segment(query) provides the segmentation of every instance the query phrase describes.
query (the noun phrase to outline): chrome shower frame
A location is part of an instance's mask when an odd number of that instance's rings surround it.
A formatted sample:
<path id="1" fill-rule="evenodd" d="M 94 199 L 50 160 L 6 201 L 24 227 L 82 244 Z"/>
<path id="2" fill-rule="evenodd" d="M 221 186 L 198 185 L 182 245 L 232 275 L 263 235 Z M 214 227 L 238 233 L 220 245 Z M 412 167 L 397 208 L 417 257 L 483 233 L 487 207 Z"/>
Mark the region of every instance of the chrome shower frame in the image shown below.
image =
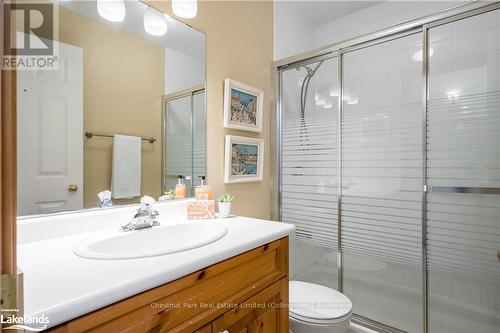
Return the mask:
<path id="1" fill-rule="evenodd" d="M 342 171 L 342 144 L 343 84 L 343 54 L 362 48 L 371 46 L 421 32 L 423 41 L 422 80 L 422 201 L 422 256 L 421 260 L 422 282 L 422 332 L 429 333 L 429 315 L 427 255 L 427 219 L 426 212 L 427 192 L 433 190 L 427 187 L 427 104 L 429 95 L 428 80 L 429 69 L 428 64 L 429 42 L 428 33 L 429 29 L 438 26 L 495 10 L 500 9 L 500 1 L 489 3 L 477 1 L 470 1 L 464 4 L 427 16 L 398 24 L 391 27 L 294 56 L 273 62 L 272 79 L 273 92 L 271 98 L 273 109 L 271 141 L 273 179 L 271 214 L 273 219 L 281 222 L 282 186 L 281 163 L 282 159 L 283 107 L 283 73 L 291 68 L 307 65 L 331 58 L 338 57 L 338 74 L 339 96 L 338 102 L 337 155 L 338 211 L 337 221 L 338 233 L 337 246 L 338 256 L 337 265 L 338 279 L 337 283 L 339 291 L 343 291 L 343 261 L 341 231 Z M 383 332 L 405 332 L 378 321 L 353 313 L 353 321 L 370 328 Z M 461 192 L 460 188 L 448 188 L 442 191 Z M 471 189 L 482 193 L 480 189 Z M 443 189 L 435 189 L 436 192 Z"/>

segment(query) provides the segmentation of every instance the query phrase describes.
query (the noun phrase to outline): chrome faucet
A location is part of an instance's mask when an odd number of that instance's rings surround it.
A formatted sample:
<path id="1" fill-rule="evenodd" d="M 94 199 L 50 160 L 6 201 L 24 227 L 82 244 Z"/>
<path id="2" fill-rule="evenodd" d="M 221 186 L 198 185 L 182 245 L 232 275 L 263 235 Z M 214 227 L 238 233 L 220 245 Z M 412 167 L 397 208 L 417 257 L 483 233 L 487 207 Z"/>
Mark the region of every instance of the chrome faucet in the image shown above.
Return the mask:
<path id="1" fill-rule="evenodd" d="M 141 200 L 141 206 L 134 216 L 132 220 L 126 225 L 120 228 L 124 231 L 129 231 L 153 227 L 161 224 L 155 219 L 159 215 L 158 211 L 154 210 L 153 206 L 156 201 L 152 198 L 148 196 L 144 196 Z"/>

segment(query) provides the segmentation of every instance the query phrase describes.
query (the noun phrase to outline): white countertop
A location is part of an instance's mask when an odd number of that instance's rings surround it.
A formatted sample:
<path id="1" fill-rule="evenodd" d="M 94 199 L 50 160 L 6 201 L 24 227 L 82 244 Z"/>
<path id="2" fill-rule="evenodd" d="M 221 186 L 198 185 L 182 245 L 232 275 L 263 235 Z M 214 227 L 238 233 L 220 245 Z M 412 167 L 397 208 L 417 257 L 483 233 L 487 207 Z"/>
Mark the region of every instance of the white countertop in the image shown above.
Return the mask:
<path id="1" fill-rule="evenodd" d="M 81 258 L 73 253 L 73 249 L 80 242 L 107 229 L 73 234 L 64 234 L 43 239 L 32 239 L 28 242 L 21 242 L 18 246 L 18 265 L 24 274 L 24 313 L 29 317 L 44 315 L 49 318 L 51 327 L 144 291 L 166 283 L 216 263 L 288 235 L 294 231 L 294 225 L 242 217 L 231 217 L 231 218 L 210 220 L 227 225 L 228 233 L 218 241 L 202 247 L 178 253 L 148 258 L 119 260 L 97 260 Z M 187 222 L 184 217 L 166 218 L 158 219 L 163 225 Z M 117 228 L 114 220 L 112 228 Z M 29 229 L 22 231 L 28 233 Z"/>

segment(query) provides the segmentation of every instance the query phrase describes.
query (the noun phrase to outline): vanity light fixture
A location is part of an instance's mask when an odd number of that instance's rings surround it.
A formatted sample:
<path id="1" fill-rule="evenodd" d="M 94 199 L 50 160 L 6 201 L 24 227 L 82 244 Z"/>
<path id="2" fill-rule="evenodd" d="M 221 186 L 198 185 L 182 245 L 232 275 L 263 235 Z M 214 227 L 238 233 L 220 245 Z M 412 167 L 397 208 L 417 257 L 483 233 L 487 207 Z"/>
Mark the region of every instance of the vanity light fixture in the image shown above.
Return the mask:
<path id="1" fill-rule="evenodd" d="M 172 9 L 175 15 L 182 18 L 193 18 L 196 16 L 197 12 L 197 0 L 172 0 Z"/>
<path id="2" fill-rule="evenodd" d="M 107 20 L 114 22 L 121 22 L 124 20 L 126 11 L 125 4 L 124 0 L 97 0 L 97 10 L 100 16 Z"/>
<path id="3" fill-rule="evenodd" d="M 144 26 L 145 31 L 150 34 L 156 36 L 164 36 L 167 32 L 167 15 L 149 6 L 148 7 L 144 14 L 143 20 Z"/>

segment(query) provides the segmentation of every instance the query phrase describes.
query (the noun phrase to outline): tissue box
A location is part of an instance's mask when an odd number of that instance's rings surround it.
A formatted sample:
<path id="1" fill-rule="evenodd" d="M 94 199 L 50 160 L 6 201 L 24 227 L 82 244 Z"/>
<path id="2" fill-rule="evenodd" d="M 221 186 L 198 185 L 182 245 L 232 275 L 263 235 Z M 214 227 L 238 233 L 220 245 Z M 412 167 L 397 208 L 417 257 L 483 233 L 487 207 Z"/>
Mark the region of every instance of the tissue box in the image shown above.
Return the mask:
<path id="1" fill-rule="evenodd" d="M 187 219 L 193 220 L 204 219 L 211 219 L 215 218 L 215 200 L 198 200 L 193 202 L 189 202 L 187 205 Z"/>

